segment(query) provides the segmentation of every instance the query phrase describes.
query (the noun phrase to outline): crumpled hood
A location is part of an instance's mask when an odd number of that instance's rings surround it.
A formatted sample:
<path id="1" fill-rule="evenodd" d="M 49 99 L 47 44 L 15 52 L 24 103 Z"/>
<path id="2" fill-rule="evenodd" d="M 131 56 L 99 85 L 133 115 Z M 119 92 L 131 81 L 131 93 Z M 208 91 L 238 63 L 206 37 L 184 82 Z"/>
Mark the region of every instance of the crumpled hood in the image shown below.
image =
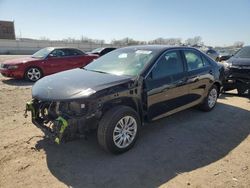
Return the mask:
<path id="1" fill-rule="evenodd" d="M 66 100 L 77 99 L 87 97 L 101 90 L 120 84 L 124 83 L 132 79 L 128 76 L 118 76 L 110 74 L 100 73 L 86 70 L 78 68 L 79 69 L 75 69 L 54 74 L 50 76 L 47 76 L 36 82 L 32 89 L 32 97 L 40 100 L 49 101 Z"/>
<path id="2" fill-rule="evenodd" d="M 228 61 L 228 63 L 232 63 L 232 65 L 237 66 L 250 66 L 250 58 L 241 58 L 231 57 Z"/>
<path id="3" fill-rule="evenodd" d="M 24 57 L 22 58 L 12 59 L 3 61 L 2 63 L 5 64 L 15 64 L 26 63 L 32 61 L 34 61 L 39 60 L 31 57 Z"/>

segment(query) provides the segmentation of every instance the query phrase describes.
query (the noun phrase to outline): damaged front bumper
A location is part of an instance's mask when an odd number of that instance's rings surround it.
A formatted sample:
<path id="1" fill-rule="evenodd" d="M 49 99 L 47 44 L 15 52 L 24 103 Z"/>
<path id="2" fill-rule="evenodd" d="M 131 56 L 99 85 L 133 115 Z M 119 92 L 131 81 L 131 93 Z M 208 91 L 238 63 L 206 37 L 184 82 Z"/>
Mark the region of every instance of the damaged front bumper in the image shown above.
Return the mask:
<path id="1" fill-rule="evenodd" d="M 75 118 L 69 116 L 65 114 L 59 114 L 51 116 L 50 113 L 51 107 L 44 107 L 46 103 L 42 103 L 34 99 L 33 100 L 26 103 L 26 107 L 24 115 L 26 119 L 27 115 L 28 117 L 28 112 L 31 112 L 31 115 L 32 123 L 37 127 L 43 131 L 46 137 L 48 137 L 58 144 L 71 140 L 72 140 L 78 137 L 86 137 L 84 136 L 87 130 L 89 130 L 89 126 L 90 122 L 92 123 L 91 127 L 94 128 L 93 123 L 94 125 L 96 114 L 90 114 L 92 115 L 87 114 L 83 116 Z M 54 107 L 57 108 L 59 107 Z"/>
<path id="2" fill-rule="evenodd" d="M 53 121 L 54 125 L 56 125 L 58 131 L 53 130 L 52 127 L 45 125 L 43 120 L 39 118 L 39 114 L 35 104 L 34 101 L 35 100 L 33 100 L 26 103 L 26 107 L 25 111 L 24 116 L 26 119 L 28 116 L 27 112 L 28 113 L 30 110 L 31 114 L 32 123 L 44 132 L 44 134 L 50 138 L 58 144 L 60 144 L 62 140 L 64 133 L 64 132 L 68 126 L 69 125 L 67 120 L 60 116 Z"/>

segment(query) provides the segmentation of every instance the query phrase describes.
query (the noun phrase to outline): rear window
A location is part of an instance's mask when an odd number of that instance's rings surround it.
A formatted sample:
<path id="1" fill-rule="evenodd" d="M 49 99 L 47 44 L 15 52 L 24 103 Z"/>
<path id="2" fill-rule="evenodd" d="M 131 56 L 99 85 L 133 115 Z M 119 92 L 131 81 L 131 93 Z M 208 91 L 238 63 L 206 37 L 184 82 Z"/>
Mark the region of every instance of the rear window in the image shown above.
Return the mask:
<path id="1" fill-rule="evenodd" d="M 203 60 L 201 58 L 200 54 L 199 54 L 192 50 L 185 50 L 184 53 L 185 58 L 187 63 L 188 69 L 188 71 L 196 70 L 204 67 Z"/>
<path id="2" fill-rule="evenodd" d="M 75 49 L 65 49 L 64 51 L 67 57 L 68 56 L 74 56 L 83 55 L 84 53 L 79 50 Z"/>

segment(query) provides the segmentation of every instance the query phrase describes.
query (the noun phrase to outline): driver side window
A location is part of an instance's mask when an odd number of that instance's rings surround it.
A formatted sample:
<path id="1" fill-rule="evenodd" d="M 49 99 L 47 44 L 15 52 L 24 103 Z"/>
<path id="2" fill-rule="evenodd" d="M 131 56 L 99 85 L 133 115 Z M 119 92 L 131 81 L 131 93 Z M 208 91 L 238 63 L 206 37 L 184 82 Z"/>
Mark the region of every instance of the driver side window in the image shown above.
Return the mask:
<path id="1" fill-rule="evenodd" d="M 65 56 L 65 52 L 64 51 L 60 49 L 57 49 L 52 52 L 51 53 L 53 57 L 61 57 Z"/>

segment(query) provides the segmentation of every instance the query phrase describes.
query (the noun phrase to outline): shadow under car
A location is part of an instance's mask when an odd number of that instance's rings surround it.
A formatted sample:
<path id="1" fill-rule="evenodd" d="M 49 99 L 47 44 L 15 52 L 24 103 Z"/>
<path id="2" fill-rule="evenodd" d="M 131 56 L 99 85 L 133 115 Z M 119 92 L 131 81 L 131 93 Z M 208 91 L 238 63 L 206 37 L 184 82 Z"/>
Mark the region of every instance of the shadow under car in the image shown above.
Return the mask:
<path id="1" fill-rule="evenodd" d="M 36 149 L 42 149 L 46 152 L 48 168 L 55 177 L 67 185 L 77 188 L 84 187 L 156 187 L 161 185 L 173 178 L 179 173 L 188 172 L 210 164 L 224 157 L 244 140 L 250 134 L 250 112 L 240 108 L 220 103 L 219 102 L 215 109 L 207 114 L 194 109 L 186 110 L 153 123 L 148 124 L 141 129 L 140 137 L 135 147 L 128 152 L 121 155 L 113 155 L 100 150 L 95 135 L 90 136 L 88 140 L 78 140 L 62 145 L 57 146 L 46 139 L 40 140 L 36 145 Z"/>

